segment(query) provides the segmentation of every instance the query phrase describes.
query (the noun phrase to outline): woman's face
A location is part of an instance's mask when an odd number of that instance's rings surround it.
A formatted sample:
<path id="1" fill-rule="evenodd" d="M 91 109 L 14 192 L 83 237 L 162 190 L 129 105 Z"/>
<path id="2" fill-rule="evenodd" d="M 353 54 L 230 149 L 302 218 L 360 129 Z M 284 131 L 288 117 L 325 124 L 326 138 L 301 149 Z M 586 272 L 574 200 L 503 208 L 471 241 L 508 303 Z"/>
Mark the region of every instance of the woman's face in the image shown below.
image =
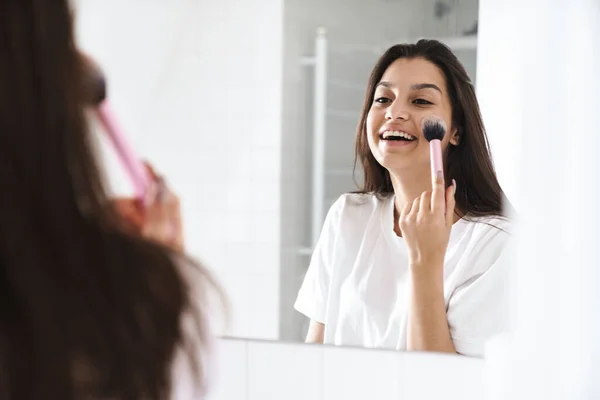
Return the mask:
<path id="1" fill-rule="evenodd" d="M 423 136 L 421 129 L 423 118 L 434 115 L 443 119 L 447 126 L 447 132 L 442 142 L 442 148 L 444 155 L 449 143 L 458 144 L 458 135 L 451 124 L 452 110 L 444 76 L 441 70 L 434 64 L 422 58 L 407 59 L 403 58 L 395 61 L 387 68 L 376 88 L 372 105 L 368 113 L 366 125 L 369 147 L 376 160 L 390 172 L 419 168 L 429 168 L 429 144 Z"/>

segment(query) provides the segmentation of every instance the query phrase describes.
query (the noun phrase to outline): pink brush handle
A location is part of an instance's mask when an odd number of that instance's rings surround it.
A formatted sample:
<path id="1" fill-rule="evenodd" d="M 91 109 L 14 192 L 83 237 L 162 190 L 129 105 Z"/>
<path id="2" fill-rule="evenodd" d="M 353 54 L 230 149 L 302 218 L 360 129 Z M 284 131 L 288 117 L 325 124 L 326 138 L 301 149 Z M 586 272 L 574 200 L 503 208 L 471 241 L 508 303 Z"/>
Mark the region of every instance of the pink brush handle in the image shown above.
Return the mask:
<path id="1" fill-rule="evenodd" d="M 97 116 L 109 137 L 134 187 L 136 197 L 142 202 L 144 198 L 150 182 L 150 177 L 144 165 L 137 156 L 132 147 L 127 140 L 124 132 L 121 128 L 110 105 L 106 99 L 97 106 Z"/>
<path id="2" fill-rule="evenodd" d="M 444 178 L 443 167 L 443 162 L 441 144 L 440 140 L 435 139 L 430 141 L 430 154 L 431 168 L 432 178 L 434 182 L 438 179 L 441 179 L 442 182 Z"/>

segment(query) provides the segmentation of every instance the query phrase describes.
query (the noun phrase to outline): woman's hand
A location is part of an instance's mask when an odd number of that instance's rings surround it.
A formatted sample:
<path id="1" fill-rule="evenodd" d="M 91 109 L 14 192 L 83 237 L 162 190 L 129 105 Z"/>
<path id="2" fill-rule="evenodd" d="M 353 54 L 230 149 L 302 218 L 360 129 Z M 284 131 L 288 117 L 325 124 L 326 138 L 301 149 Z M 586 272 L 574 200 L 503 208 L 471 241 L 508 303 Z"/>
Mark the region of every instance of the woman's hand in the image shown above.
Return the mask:
<path id="1" fill-rule="evenodd" d="M 443 179 L 435 179 L 433 183 L 433 190 L 424 193 L 413 202 L 406 205 L 400 215 L 400 229 L 409 249 L 410 277 L 410 296 L 407 329 L 407 350 L 447 352 L 456 353 L 449 331 L 444 294 L 443 270 L 444 261 L 454 217 L 456 181 L 445 191 Z"/>
<path id="2" fill-rule="evenodd" d="M 177 251 L 183 251 L 184 247 L 180 208 L 180 202 L 177 196 L 169 190 L 163 178 L 155 173 L 150 164 L 145 165 L 152 179 L 152 183 L 147 192 L 144 204 L 133 198 L 118 198 L 112 200 L 112 204 L 127 229 L 148 239 L 170 247 Z"/>
<path id="3" fill-rule="evenodd" d="M 444 190 L 444 180 L 435 178 L 433 182 L 433 190 L 425 192 L 411 203 L 407 203 L 400 214 L 399 221 L 400 229 L 409 249 L 409 260 L 411 268 L 414 272 L 442 272 L 444 261 L 454 217 L 456 183 L 453 179 L 453 184 Z"/>

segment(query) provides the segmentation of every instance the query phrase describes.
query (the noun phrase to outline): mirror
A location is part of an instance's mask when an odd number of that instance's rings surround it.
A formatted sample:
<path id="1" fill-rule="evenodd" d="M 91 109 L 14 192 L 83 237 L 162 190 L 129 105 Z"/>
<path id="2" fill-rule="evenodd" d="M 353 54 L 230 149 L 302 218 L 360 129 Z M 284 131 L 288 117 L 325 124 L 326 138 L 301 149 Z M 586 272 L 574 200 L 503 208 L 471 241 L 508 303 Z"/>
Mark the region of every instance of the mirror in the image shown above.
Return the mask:
<path id="1" fill-rule="evenodd" d="M 357 182 L 362 184 L 363 176 L 359 162 L 354 169 L 354 149 L 356 129 L 366 91 L 368 78 L 378 58 L 391 46 L 398 43 L 413 43 L 422 38 L 436 38 L 451 47 L 475 82 L 476 69 L 478 1 L 413 1 L 383 2 L 353 1 L 351 6 L 342 1 L 309 3 L 290 1 L 285 23 L 285 57 L 292 60 L 301 59 L 303 70 L 290 61 L 284 64 L 284 92 L 283 113 L 284 117 L 283 154 L 295 155 L 282 158 L 283 189 L 281 202 L 283 210 L 281 235 L 282 245 L 281 270 L 281 322 L 280 339 L 295 341 L 305 339 L 309 320 L 301 313 L 287 311 L 293 308 L 297 292 L 303 281 L 327 211 L 342 194 L 357 190 Z"/>
<path id="2" fill-rule="evenodd" d="M 450 46 L 474 83 L 476 79 L 478 0 L 318 1 L 293 0 L 207 4 L 180 0 L 165 2 L 101 2 L 78 0 L 77 17 L 80 46 L 100 64 L 107 74 L 110 98 L 138 152 L 146 156 L 165 176 L 182 200 L 188 251 L 213 270 L 232 302 L 232 319 L 223 336 L 292 341 L 305 341 L 309 319 L 293 308 L 328 210 L 342 194 L 355 190 L 363 178 L 360 165 L 354 170 L 354 139 L 370 72 L 380 55 L 391 45 L 433 37 Z M 126 195 L 130 189 L 110 151 L 103 147 L 113 192 Z"/>

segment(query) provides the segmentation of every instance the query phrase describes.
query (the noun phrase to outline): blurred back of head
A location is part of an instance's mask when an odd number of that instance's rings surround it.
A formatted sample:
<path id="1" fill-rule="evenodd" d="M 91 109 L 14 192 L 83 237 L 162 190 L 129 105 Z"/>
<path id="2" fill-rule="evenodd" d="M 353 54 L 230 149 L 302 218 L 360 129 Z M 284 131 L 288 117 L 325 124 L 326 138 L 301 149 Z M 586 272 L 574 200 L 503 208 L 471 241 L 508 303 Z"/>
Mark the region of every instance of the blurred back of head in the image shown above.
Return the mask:
<path id="1" fill-rule="evenodd" d="M 179 256 L 164 248 L 124 232 L 108 203 L 85 120 L 84 103 L 88 102 L 84 74 L 85 62 L 80 58 L 74 41 L 71 12 L 67 1 L 5 0 L 0 2 L 0 175 L 0 350 L 0 399 L 83 399 L 87 398 L 140 399 L 167 398 L 171 388 L 171 362 L 175 349 L 188 343 L 180 324 L 183 313 L 194 310 L 180 266 L 184 264 L 201 275 L 200 282 L 211 282 L 204 269 L 189 262 L 180 263 Z M 198 318 L 199 343 L 206 338 Z M 203 371 L 198 359 L 194 364 L 200 379 Z"/>

